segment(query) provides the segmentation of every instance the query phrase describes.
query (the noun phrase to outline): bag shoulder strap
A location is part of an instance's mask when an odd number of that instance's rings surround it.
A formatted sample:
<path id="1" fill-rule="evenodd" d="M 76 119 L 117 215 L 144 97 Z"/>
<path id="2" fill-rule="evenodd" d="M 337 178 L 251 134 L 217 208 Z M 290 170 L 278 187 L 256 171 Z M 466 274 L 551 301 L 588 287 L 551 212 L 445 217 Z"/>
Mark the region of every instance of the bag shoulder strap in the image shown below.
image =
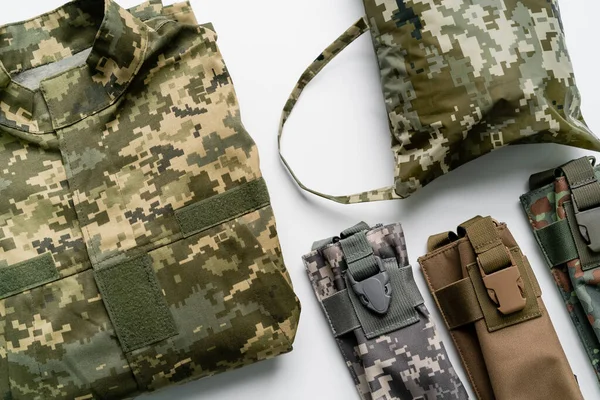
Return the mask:
<path id="1" fill-rule="evenodd" d="M 369 25 L 367 20 L 363 17 L 356 22 L 322 53 L 315 60 L 305 71 L 302 75 L 291 94 L 284 108 L 281 119 L 278 135 L 278 149 L 282 162 L 292 177 L 302 189 L 317 196 L 343 204 L 349 204 L 396 199 L 402 198 L 396 194 L 394 186 L 390 186 L 374 190 L 346 196 L 335 196 L 326 194 L 312 189 L 303 184 L 295 174 L 287 161 L 283 155 L 281 149 L 281 144 L 284 126 L 304 89 L 321 70 L 342 51 L 364 33 L 369 30 Z"/>

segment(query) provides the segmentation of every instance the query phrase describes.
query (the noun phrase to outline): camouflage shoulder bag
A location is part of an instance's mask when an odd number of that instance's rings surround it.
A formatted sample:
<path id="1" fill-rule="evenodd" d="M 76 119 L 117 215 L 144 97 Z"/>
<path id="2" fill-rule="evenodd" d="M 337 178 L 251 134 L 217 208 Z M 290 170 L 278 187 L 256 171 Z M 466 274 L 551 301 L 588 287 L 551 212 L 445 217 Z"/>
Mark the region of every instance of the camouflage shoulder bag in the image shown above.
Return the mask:
<path id="1" fill-rule="evenodd" d="M 237 368 L 291 351 L 301 310 L 282 259 L 273 212 L 259 165 L 257 147 L 242 125 L 234 87 L 216 43 L 216 35 L 211 26 L 198 26 L 188 2 L 164 7 L 155 0 L 126 11 L 111 0 L 79 0 L 26 22 L 0 26 L 0 399 L 123 399 L 171 385 Z"/>
<path id="2" fill-rule="evenodd" d="M 284 109 L 279 132 L 280 150 L 283 127 L 306 85 L 340 52 L 358 37 L 370 29 L 380 69 L 382 85 L 392 138 L 392 150 L 395 157 L 395 183 L 385 188 L 349 196 L 333 196 L 315 191 L 302 184 L 292 172 L 293 177 L 303 189 L 322 197 L 345 204 L 407 197 L 440 176 L 494 150 L 510 144 L 541 143 L 556 143 L 600 151 L 600 141 L 589 131 L 580 113 L 580 100 L 566 46 L 557 0 L 478 1 L 404 0 L 363 0 L 367 15 L 356 23 L 314 61 L 300 79 Z M 282 156 L 283 163 L 291 173 L 291 168 Z"/>

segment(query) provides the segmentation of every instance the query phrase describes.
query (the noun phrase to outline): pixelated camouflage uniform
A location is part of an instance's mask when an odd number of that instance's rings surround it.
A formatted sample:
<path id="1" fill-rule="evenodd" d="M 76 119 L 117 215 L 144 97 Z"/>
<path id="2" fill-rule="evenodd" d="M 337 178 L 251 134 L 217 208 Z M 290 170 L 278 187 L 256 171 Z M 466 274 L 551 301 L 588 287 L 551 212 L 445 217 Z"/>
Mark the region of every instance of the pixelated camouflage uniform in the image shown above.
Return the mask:
<path id="1" fill-rule="evenodd" d="M 7 399 L 116 399 L 237 368 L 291 351 L 300 310 L 282 259 L 273 213 L 261 174 L 256 146 L 242 125 L 233 85 L 218 49 L 212 26 L 198 26 L 188 2 L 163 7 L 160 1 L 153 0 L 128 11 L 110 0 L 76 1 L 32 20 L 0 27 L 0 341 L 0 397 Z"/>
<path id="2" fill-rule="evenodd" d="M 412 270 L 409 264 L 404 236 L 400 223 L 384 226 L 376 226 L 365 233 L 375 256 L 384 260 L 390 271 L 395 270 L 404 275 L 401 283 L 392 289 L 392 297 L 399 301 L 408 301 L 413 310 L 410 320 L 402 321 L 397 329 L 385 327 L 382 334 L 368 335 L 365 327 L 358 326 L 346 332 L 336 330 L 341 326 L 335 322 L 341 317 L 345 326 L 351 315 L 332 315 L 328 300 L 349 289 L 344 278 L 349 272 L 344 251 L 339 241 L 323 243 L 302 258 L 315 293 L 327 319 L 360 396 L 364 400 L 421 399 L 468 399 L 467 394 L 449 359 L 440 337 L 413 279 Z"/>
<path id="3" fill-rule="evenodd" d="M 280 141 L 284 125 L 304 88 L 321 69 L 349 44 L 366 31 L 371 31 L 380 69 L 382 85 L 392 138 L 392 150 L 395 157 L 395 182 L 392 186 L 349 196 L 333 196 L 311 190 L 300 182 L 300 186 L 319 196 L 342 203 L 353 203 L 405 198 L 437 178 L 489 152 L 510 144 L 541 143 L 557 143 L 593 150 L 600 150 L 600 142 L 587 128 L 580 112 L 580 99 L 567 49 L 557 0 L 490 0 L 486 2 L 426 0 L 364 0 L 367 16 L 357 22 L 313 62 L 301 78 L 284 109 L 279 135 Z"/>

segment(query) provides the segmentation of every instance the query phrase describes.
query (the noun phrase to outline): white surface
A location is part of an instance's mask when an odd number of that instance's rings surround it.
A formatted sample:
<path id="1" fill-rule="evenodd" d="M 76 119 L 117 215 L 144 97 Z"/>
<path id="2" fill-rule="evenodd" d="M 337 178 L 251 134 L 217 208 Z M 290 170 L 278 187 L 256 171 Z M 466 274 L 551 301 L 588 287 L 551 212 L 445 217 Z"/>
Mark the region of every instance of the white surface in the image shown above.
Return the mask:
<path id="1" fill-rule="evenodd" d="M 199 22 L 212 21 L 219 35 L 219 44 L 235 83 L 246 127 L 258 144 L 263 172 L 270 188 L 285 259 L 303 306 L 302 317 L 294 351 L 287 355 L 235 371 L 170 389 L 145 397 L 149 400 L 240 399 L 282 400 L 303 399 L 358 399 L 350 377 L 312 292 L 300 259 L 309 249 L 314 240 L 333 235 L 362 219 L 369 223 L 402 221 L 407 239 L 409 254 L 418 284 L 445 340 L 450 356 L 464 383 L 469 384 L 416 264 L 416 258 L 424 254 L 426 240 L 430 234 L 454 229 L 456 225 L 477 214 L 489 215 L 506 222 L 532 264 L 543 291 L 543 298 L 586 399 L 600 399 L 600 387 L 519 205 L 518 198 L 525 190 L 529 174 L 559 165 L 588 152 L 552 145 L 535 145 L 507 148 L 481 158 L 438 180 L 407 200 L 351 206 L 338 205 L 301 193 L 283 170 L 276 151 L 276 133 L 281 110 L 292 88 L 305 67 L 333 40 L 364 13 L 361 0 L 191 0 Z M 287 157 L 305 183 L 334 194 L 346 194 L 387 185 L 393 181 L 393 162 L 389 146 L 389 135 L 376 64 L 369 36 L 365 36 L 343 53 L 308 88 L 289 122 L 283 147 Z M 583 112 L 591 129 L 600 133 L 600 85 L 597 79 L 600 2 L 596 0 L 562 0 L 560 4 L 570 52 L 583 98 Z M 61 0 L 23 1 L 3 3 L 0 24 L 32 17 L 61 5 Z M 120 0 L 121 5 L 129 7 L 140 1 Z"/>

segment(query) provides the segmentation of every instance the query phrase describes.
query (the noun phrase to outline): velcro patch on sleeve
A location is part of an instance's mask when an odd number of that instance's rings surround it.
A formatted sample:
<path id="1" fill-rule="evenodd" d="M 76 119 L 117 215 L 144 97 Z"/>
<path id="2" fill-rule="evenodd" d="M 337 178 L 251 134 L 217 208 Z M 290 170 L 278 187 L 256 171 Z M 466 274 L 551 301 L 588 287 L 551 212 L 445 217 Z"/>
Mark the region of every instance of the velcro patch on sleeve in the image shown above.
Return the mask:
<path id="1" fill-rule="evenodd" d="M 176 335 L 178 332 L 172 315 L 160 288 L 155 273 L 152 268 L 152 261 L 149 255 L 142 255 L 108 267 L 95 270 L 95 276 L 101 295 L 124 351 L 128 352 L 136 350 Z"/>
<path id="2" fill-rule="evenodd" d="M 55 280 L 60 277 L 51 253 L 47 252 L 37 257 L 0 269 L 0 298 L 5 298 L 24 291 L 37 287 Z"/>

